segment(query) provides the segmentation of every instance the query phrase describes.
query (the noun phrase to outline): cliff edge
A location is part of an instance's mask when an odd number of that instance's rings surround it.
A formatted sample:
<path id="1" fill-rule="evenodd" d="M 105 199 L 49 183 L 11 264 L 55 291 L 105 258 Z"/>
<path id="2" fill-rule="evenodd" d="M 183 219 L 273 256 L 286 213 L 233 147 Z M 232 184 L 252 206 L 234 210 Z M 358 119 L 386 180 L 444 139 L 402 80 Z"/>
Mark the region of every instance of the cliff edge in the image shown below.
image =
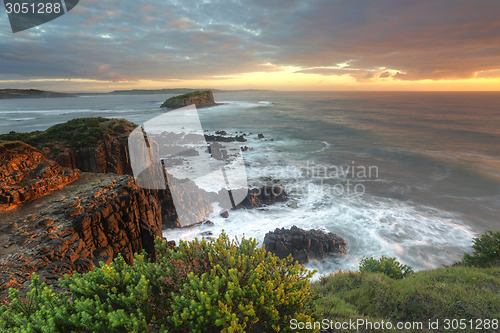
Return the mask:
<path id="1" fill-rule="evenodd" d="M 49 159 L 58 163 L 63 167 L 80 170 L 84 172 L 112 173 L 121 174 L 132 174 L 127 144 L 128 134 L 138 126 L 124 119 L 110 119 L 97 117 L 95 118 L 83 118 L 73 119 L 65 123 L 55 125 L 44 131 L 38 131 L 27 133 L 11 133 L 0 135 L 0 140 L 15 141 L 22 141 L 40 150 Z"/>
<path id="2" fill-rule="evenodd" d="M 86 272 L 101 261 L 108 263 L 120 253 L 128 263 L 132 263 L 134 253 L 140 253 L 143 249 L 153 258 L 155 257 L 154 238 L 162 235 L 162 222 L 167 219 L 176 221 L 175 211 L 172 204 L 172 200 L 167 191 L 151 191 L 137 186 L 131 176 L 118 175 L 111 173 L 84 173 L 79 170 L 64 168 L 55 161 L 50 159 L 39 150 L 23 142 L 0 141 L 0 304 L 5 297 L 9 288 L 23 288 L 33 272 L 37 272 L 43 280 L 51 284 L 56 282 L 58 278 L 73 271 Z"/>

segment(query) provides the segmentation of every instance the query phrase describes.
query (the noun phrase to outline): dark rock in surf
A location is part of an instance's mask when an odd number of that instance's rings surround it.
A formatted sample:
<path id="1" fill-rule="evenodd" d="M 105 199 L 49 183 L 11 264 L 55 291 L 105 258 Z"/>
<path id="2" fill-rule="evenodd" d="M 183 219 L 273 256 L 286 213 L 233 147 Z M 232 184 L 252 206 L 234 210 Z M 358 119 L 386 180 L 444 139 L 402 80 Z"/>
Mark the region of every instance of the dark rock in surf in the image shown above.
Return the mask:
<path id="1" fill-rule="evenodd" d="M 245 142 L 248 140 L 242 135 L 231 136 L 213 135 L 205 135 L 205 138 L 207 142 Z"/>
<path id="2" fill-rule="evenodd" d="M 269 232 L 265 235 L 264 242 L 266 250 L 273 253 L 281 258 L 285 258 L 290 254 L 301 264 L 309 262 L 309 258 L 324 259 L 328 253 L 346 254 L 346 241 L 338 235 L 333 233 L 326 233 L 320 230 L 312 229 L 308 231 L 292 226 L 292 229 L 278 228 L 273 232 Z"/>
<path id="3" fill-rule="evenodd" d="M 289 197 L 284 188 L 277 186 L 263 186 L 265 187 L 250 189 L 246 197 L 236 208 L 254 208 L 271 205 L 280 202 L 284 202 L 289 200 Z"/>

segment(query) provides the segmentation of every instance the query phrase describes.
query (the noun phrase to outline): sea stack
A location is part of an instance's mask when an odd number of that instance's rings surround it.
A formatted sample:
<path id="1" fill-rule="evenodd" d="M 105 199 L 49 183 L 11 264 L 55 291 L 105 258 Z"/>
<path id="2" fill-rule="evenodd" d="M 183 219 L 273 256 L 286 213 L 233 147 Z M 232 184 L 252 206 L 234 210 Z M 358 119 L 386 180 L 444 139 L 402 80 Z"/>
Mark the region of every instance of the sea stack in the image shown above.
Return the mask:
<path id="1" fill-rule="evenodd" d="M 173 108 L 171 109 L 179 108 L 194 104 L 197 107 L 205 107 L 216 106 L 219 104 L 215 103 L 212 91 L 208 90 L 202 91 L 197 91 L 189 93 L 183 95 L 175 96 L 166 100 L 161 106 L 163 108 Z"/>

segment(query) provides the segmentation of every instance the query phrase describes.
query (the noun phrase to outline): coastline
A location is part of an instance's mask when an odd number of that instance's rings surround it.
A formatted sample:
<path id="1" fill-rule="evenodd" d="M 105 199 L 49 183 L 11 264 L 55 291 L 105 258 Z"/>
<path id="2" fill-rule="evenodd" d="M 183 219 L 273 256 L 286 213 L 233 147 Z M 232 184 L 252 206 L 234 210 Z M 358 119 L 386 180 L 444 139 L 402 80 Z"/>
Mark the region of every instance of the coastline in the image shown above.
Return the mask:
<path id="1" fill-rule="evenodd" d="M 25 289 L 31 273 L 36 272 L 46 283 L 55 284 L 59 278 L 74 271 L 82 273 L 89 271 L 101 261 L 109 263 L 120 254 L 131 265 L 134 253 L 139 253 L 144 249 L 151 258 L 155 258 L 154 239 L 171 230 L 180 226 L 168 184 L 166 190 L 148 190 L 136 185 L 132 174 L 126 139 L 127 135 L 136 125 L 122 120 L 112 121 L 102 118 L 89 118 L 70 121 L 40 133 L 15 133 L 4 135 L 1 147 L 2 162 L 0 166 L 2 187 L 0 198 L 1 235 L 3 246 L 0 250 L 0 291 L 4 299 L 8 288 Z M 285 192 L 269 196 L 267 188 L 251 192 L 238 208 L 248 209 L 261 207 L 288 200 Z M 210 142 L 227 143 L 236 142 L 247 149 L 245 135 L 230 136 L 223 130 L 205 135 Z M 200 198 L 196 207 L 199 211 L 195 223 L 187 227 L 210 223 L 207 219 L 212 208 Z M 90 123 L 97 124 L 95 128 L 104 130 L 103 134 L 94 141 L 75 142 L 71 137 L 84 137 L 89 134 L 79 133 L 74 131 L 88 131 Z M 20 141 L 5 141 L 5 139 L 23 140 L 36 145 L 38 149 Z M 59 133 L 55 138 L 52 133 Z"/>
<path id="2" fill-rule="evenodd" d="M 223 128 L 231 135 L 251 134 L 244 145 L 255 149 L 243 152 L 250 182 L 254 187 L 266 183 L 266 177 L 278 180 L 290 193 L 295 204 L 293 209 L 283 204 L 256 210 L 235 212 L 226 219 L 214 216 L 211 231 L 215 237 L 222 229 L 233 235 L 257 238 L 261 244 L 265 233 L 276 227 L 290 228 L 294 224 L 305 229 L 311 228 L 340 233 L 346 237 L 350 250 L 343 259 L 308 266 L 332 273 L 340 268 L 356 269 L 359 258 L 368 255 L 385 255 L 394 256 L 418 270 L 431 269 L 458 260 L 462 253 L 470 249 L 471 238 L 496 226 L 495 208 L 498 204 L 496 183 L 478 177 L 474 172 L 465 172 L 445 161 L 415 156 L 414 152 L 401 152 L 391 147 L 413 145 L 418 138 L 420 144 L 427 140 L 420 126 L 415 130 L 407 126 L 403 136 L 400 125 L 412 111 L 402 109 L 409 101 L 430 110 L 433 104 L 426 102 L 425 98 L 436 94 L 368 94 L 369 99 L 360 93 L 338 94 L 306 93 L 299 96 L 289 93 L 246 93 L 244 98 L 239 94 L 223 93 L 214 97 L 227 105 L 200 110 L 199 114 L 204 127 L 212 133 Z M 32 129 L 31 122 L 49 127 L 52 122 L 62 122 L 71 117 L 101 115 L 111 118 L 125 117 L 137 124 L 164 112 L 158 109 L 164 98 L 153 95 L 106 96 L 57 100 L 57 106 L 48 99 L 41 99 L 32 108 L 30 100 L 6 104 L 28 110 L 25 114 L 38 119 L 31 121 L 20 121 L 13 123 Z M 332 169 L 353 165 L 361 166 L 377 165 L 379 169 L 379 179 L 361 179 L 367 190 L 363 197 L 329 196 L 325 187 L 345 184 L 345 180 L 313 177 L 315 169 Z M 476 96 L 470 93 L 463 100 L 456 94 L 446 94 L 442 96 L 459 100 L 440 117 L 452 117 L 453 123 L 463 124 L 453 116 L 460 110 L 457 105 Z M 478 146 L 483 154 L 490 155 L 497 148 L 479 144 L 481 137 L 470 136 L 463 149 L 473 150 Z M 455 135 L 454 140 L 434 141 L 437 148 L 444 144 L 451 152 L 465 140 L 452 128 L 445 136 Z M 367 130 L 360 130 L 359 125 L 370 124 L 371 114 L 357 109 L 378 110 L 373 116 L 385 115 L 391 119 L 390 123 L 378 123 Z M 190 239 L 205 231 L 206 227 L 195 227 L 192 232 L 175 233 L 175 239 Z M 394 112 L 385 112 L 380 107 L 392 102 Z M 372 133 L 377 127 L 391 129 L 386 133 Z M 485 109 L 481 114 L 495 116 L 494 110 Z M 431 116 L 425 113 L 418 117 L 422 121 Z M 263 133 L 266 138 L 258 140 L 257 133 Z M 412 96 L 423 98 L 424 102 L 415 101 Z M 25 117 L 8 113 L 4 117 Z M 396 110 L 401 117 L 390 117 Z M 449 234 L 454 234 L 455 242 L 450 241 Z M 432 125 L 428 132 L 433 139 Z M 352 98 L 359 104 L 351 104 Z M 15 109 L 9 105 L 8 112 Z M 464 108 L 471 107 L 466 102 Z M 348 123 L 351 118 L 357 121 Z"/>

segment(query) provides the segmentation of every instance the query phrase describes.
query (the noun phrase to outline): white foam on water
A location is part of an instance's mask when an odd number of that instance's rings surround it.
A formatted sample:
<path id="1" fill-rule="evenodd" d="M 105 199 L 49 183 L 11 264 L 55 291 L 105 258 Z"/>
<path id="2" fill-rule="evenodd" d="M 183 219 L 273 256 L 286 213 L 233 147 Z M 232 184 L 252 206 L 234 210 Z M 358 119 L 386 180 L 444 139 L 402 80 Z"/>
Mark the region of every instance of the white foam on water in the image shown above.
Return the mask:
<path id="1" fill-rule="evenodd" d="M 28 113 L 43 114 L 52 115 L 54 114 L 59 115 L 63 113 L 72 112 L 103 112 L 98 110 L 84 109 L 76 109 L 72 110 L 64 109 L 55 109 L 53 110 L 16 110 L 0 111 L 0 114 L 17 114 L 15 113 L 22 114 Z"/>
<path id="2" fill-rule="evenodd" d="M 21 121 L 34 120 L 38 118 L 29 117 L 26 117 L 24 118 L 9 118 L 6 120 L 15 121 Z"/>
<path id="3" fill-rule="evenodd" d="M 306 179 L 300 174 L 309 167 L 305 161 L 316 153 L 328 152 L 335 143 L 286 137 L 277 130 L 270 133 L 264 132 L 265 140 L 257 139 L 258 129 L 254 129 L 252 135 L 246 136 L 248 141 L 240 143 L 254 149 L 243 152 L 249 184 L 260 185 L 274 179 L 290 191 L 292 198 L 297 204 L 297 208 L 288 207 L 286 203 L 279 203 L 273 206 L 258 209 L 230 211 L 227 220 L 216 214 L 210 216 L 213 226 L 206 225 L 164 231 L 165 236 L 170 240 L 191 239 L 206 231 L 212 232 L 215 238 L 223 229 L 232 237 L 255 237 L 261 244 L 266 233 L 276 228 L 296 226 L 306 229 L 315 228 L 340 234 L 347 242 L 347 253 L 342 256 L 330 256 L 325 260 L 312 260 L 306 267 L 318 269 L 324 275 L 342 268 L 356 270 L 361 259 L 365 257 L 395 256 L 402 262 L 418 270 L 433 268 L 461 259 L 465 251 L 469 251 L 472 239 L 475 235 L 459 215 L 410 202 L 368 195 L 357 197 L 335 196 L 323 191 L 317 179 Z M 159 109 L 153 109 L 163 102 L 157 101 L 150 110 L 135 102 L 117 109 L 103 105 L 100 109 L 90 108 L 75 109 L 73 105 L 63 110 L 31 110 L 10 108 L 0 112 L 0 116 L 17 119 L 35 117 L 61 122 L 59 115 L 66 114 L 80 117 L 88 113 L 92 115 L 100 113 L 104 116 L 124 115 L 129 120 L 140 123 L 164 112 Z M 231 117 L 246 113 L 257 113 L 259 109 L 289 116 L 289 109 L 270 109 L 275 105 L 270 101 L 249 102 L 251 101 L 217 101 L 225 105 L 197 110 L 201 118 L 222 119 L 219 129 L 229 132 L 241 130 L 224 125 L 224 117 Z M 493 156 L 479 156 L 470 152 L 468 156 L 445 155 L 446 160 L 482 159 L 491 170 L 498 172 L 498 158 Z M 446 169 L 431 175 L 436 182 L 449 176 Z M 50 127 L 53 123 L 29 125 L 29 130 Z M 484 197 L 477 200 L 500 200 L 498 197 Z M 429 152 L 442 160 L 442 152 Z M 394 188 L 402 193 L 412 188 Z M 105 97 L 89 95 L 84 97 L 101 98 Z M 33 104 L 33 109 L 41 107 Z"/>
<path id="4" fill-rule="evenodd" d="M 294 209 L 284 203 L 257 209 L 230 211 L 230 216 L 226 219 L 216 216 L 209 217 L 214 226 L 197 226 L 187 229 L 166 230 L 163 235 L 170 240 L 191 240 L 196 237 L 201 238 L 201 232 L 210 231 L 216 238 L 223 230 L 229 235 L 240 239 L 244 236 L 254 238 L 261 244 L 266 233 L 277 228 L 289 228 L 294 225 L 304 229 L 319 229 L 324 231 L 337 233 L 347 241 L 347 253 L 342 256 L 329 255 L 326 260 L 313 260 L 305 266 L 310 269 L 317 269 L 322 274 L 329 274 L 341 270 L 357 270 L 361 259 L 372 256 L 377 258 L 383 255 L 397 258 L 400 262 L 410 265 L 416 270 L 430 269 L 450 264 L 460 259 L 465 251 L 470 250 L 472 236 L 478 236 L 462 224 L 459 216 L 443 211 L 409 202 L 404 202 L 367 195 L 355 198 L 331 197 L 319 190 L 316 185 L 310 184 L 308 193 L 292 197 L 299 205 Z"/>
<path id="5" fill-rule="evenodd" d="M 249 136 L 245 144 L 255 149 L 244 153 L 249 185 L 258 185 L 274 179 L 279 180 L 278 184 L 284 187 L 297 204 L 297 208 L 290 207 L 285 203 L 279 203 L 273 206 L 253 209 L 230 211 L 227 220 L 215 214 L 209 218 L 215 224 L 211 226 L 197 226 L 187 229 L 171 229 L 164 232 L 164 236 L 170 240 L 191 240 L 196 237 L 201 238 L 201 233 L 210 231 L 215 238 L 224 230 L 231 237 L 254 237 L 261 245 L 266 233 L 277 228 L 289 228 L 294 225 L 304 229 L 317 229 L 338 234 L 347 241 L 347 252 L 344 256 L 330 255 L 324 260 L 312 260 L 305 266 L 310 269 L 317 269 L 320 274 L 329 274 L 341 270 L 357 270 L 361 259 L 372 256 L 378 258 L 383 255 L 396 258 L 404 264 L 411 265 L 416 271 L 435 268 L 450 264 L 461 259 L 464 252 L 470 251 L 473 237 L 477 236 L 462 219 L 460 215 L 420 204 L 366 194 L 356 195 L 333 195 L 326 187 L 329 183 L 322 183 L 313 177 L 303 177 L 304 171 L 312 167 L 295 154 L 284 148 L 288 145 L 293 146 L 299 145 L 315 147 L 319 150 L 330 144 L 326 142 L 301 142 L 295 139 L 267 142 Z M 315 163 L 314 167 L 329 167 L 319 163 Z"/>
<path id="6" fill-rule="evenodd" d="M 215 110 L 216 109 L 220 110 L 233 109 L 239 109 L 248 108 L 259 107 L 265 105 L 270 105 L 268 104 L 261 104 L 261 102 L 257 103 L 250 102 L 246 101 L 217 101 L 217 103 L 221 103 L 223 105 L 220 105 L 216 108 L 211 108 L 211 110 Z"/>

